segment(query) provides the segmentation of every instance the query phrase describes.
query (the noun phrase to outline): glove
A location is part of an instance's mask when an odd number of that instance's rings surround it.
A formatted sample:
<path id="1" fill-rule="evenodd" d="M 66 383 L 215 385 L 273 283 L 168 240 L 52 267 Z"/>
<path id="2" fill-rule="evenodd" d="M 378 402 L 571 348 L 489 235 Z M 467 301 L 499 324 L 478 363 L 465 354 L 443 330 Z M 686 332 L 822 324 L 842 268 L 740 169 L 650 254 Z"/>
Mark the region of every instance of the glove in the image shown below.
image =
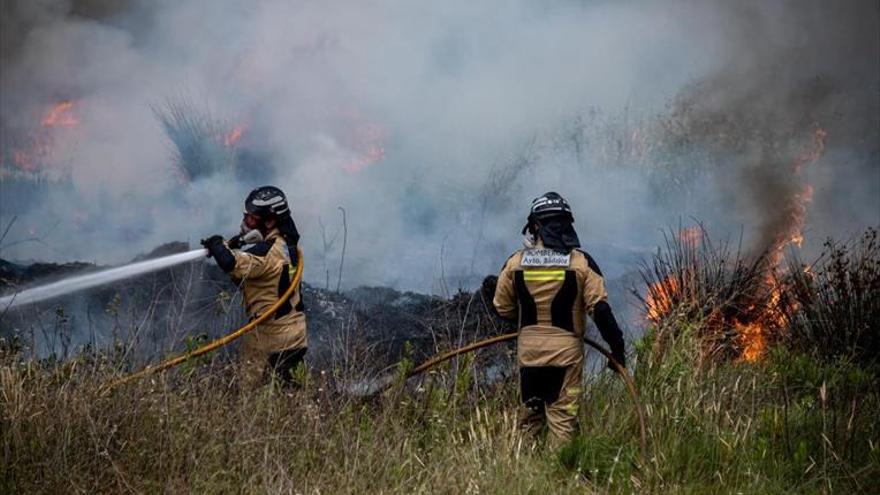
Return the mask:
<path id="1" fill-rule="evenodd" d="M 215 256 L 218 252 L 224 248 L 223 237 L 219 235 L 214 235 L 207 238 L 201 240 L 201 245 L 207 249 L 208 251 L 207 257 L 211 257 Z"/>
<path id="2" fill-rule="evenodd" d="M 481 290 L 483 299 L 487 304 L 492 305 L 498 281 L 498 277 L 494 275 L 486 276 L 482 282 Z"/>
<path id="3" fill-rule="evenodd" d="M 234 269 L 236 263 L 234 255 L 226 246 L 223 241 L 223 237 L 219 235 L 215 235 L 201 241 L 201 243 L 208 251 L 208 257 L 213 257 L 219 267 L 228 273 Z"/>
<path id="4" fill-rule="evenodd" d="M 242 240 L 242 236 L 240 235 L 235 235 L 228 240 L 227 245 L 230 249 L 239 249 L 243 246 Z"/>

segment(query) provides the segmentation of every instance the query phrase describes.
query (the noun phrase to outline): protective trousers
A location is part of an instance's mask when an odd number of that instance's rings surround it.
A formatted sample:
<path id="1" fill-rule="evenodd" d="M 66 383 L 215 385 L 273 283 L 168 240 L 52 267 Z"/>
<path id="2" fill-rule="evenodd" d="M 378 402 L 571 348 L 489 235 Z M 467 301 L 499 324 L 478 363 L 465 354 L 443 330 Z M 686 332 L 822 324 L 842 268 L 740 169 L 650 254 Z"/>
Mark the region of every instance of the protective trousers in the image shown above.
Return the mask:
<path id="1" fill-rule="evenodd" d="M 294 347 L 278 351 L 277 345 L 266 345 L 272 343 L 272 339 L 267 339 L 263 328 L 245 336 L 242 340 L 239 374 L 243 388 L 253 388 L 261 384 L 267 375 L 279 380 L 286 385 L 298 385 L 295 380 L 296 368 L 302 363 L 308 347 Z"/>
<path id="2" fill-rule="evenodd" d="M 520 417 L 520 425 L 525 431 L 534 432 L 540 430 L 545 421 L 549 429 L 551 446 L 556 447 L 571 439 L 577 429 L 577 420 L 580 398 L 583 363 L 580 361 L 574 364 L 562 367 L 558 366 L 520 367 L 520 383 L 522 406 Z"/>

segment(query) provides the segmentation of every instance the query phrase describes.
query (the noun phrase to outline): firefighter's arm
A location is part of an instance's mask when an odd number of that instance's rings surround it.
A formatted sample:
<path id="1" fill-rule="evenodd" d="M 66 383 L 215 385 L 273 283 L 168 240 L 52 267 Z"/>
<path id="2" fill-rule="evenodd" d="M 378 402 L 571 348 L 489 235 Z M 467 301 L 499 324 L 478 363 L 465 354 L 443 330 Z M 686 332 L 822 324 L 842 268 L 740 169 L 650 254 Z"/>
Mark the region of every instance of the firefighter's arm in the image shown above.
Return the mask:
<path id="1" fill-rule="evenodd" d="M 236 264 L 236 259 L 224 241 L 222 236 L 218 235 L 214 235 L 206 239 L 201 240 L 201 244 L 208 250 L 208 257 L 213 257 L 220 268 L 228 273 L 233 270 Z"/>
<path id="2" fill-rule="evenodd" d="M 585 307 L 595 323 L 602 337 L 609 344 L 612 355 L 621 365 L 625 367 L 625 347 L 622 333 L 611 308 L 607 301 L 607 294 L 602 276 L 591 268 L 587 268 L 583 294 Z M 609 367 L 614 368 L 609 362 Z"/>
<path id="3" fill-rule="evenodd" d="M 510 320 L 516 319 L 518 315 L 517 299 L 514 287 L 514 273 L 512 265 L 511 258 L 507 262 L 499 275 L 493 301 L 494 306 L 501 317 Z"/>

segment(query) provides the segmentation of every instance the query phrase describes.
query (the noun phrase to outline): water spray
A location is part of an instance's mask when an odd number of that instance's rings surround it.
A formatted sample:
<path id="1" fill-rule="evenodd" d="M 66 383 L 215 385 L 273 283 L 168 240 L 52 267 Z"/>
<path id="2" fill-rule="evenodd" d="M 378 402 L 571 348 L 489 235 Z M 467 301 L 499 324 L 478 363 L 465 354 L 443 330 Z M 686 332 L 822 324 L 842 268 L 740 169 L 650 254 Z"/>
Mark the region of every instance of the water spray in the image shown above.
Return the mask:
<path id="1" fill-rule="evenodd" d="M 171 255 L 130 264 L 83 275 L 76 276 L 48 284 L 28 289 L 0 298 L 0 312 L 22 305 L 39 302 L 74 292 L 106 284 L 193 261 L 206 257 L 207 249 L 197 249 L 190 251 Z"/>

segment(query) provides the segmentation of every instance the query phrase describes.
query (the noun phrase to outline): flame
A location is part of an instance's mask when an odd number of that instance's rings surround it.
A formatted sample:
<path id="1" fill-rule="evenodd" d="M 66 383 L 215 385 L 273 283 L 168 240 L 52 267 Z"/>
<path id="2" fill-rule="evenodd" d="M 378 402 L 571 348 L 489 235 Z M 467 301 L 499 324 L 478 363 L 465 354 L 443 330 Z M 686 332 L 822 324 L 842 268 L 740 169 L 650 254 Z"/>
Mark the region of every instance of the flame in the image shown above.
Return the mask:
<path id="1" fill-rule="evenodd" d="M 793 245 L 800 247 L 804 239 L 803 232 L 808 207 L 813 198 L 814 189 L 808 182 L 797 192 L 792 194 L 786 207 L 789 213 L 787 223 L 776 235 L 769 249 L 760 294 L 754 295 L 754 303 L 732 316 L 720 316 L 720 320 L 713 319 L 714 324 L 719 323 L 725 327 L 735 329 L 737 343 L 740 349 L 740 359 L 749 362 L 757 361 L 763 356 L 774 332 L 785 326 L 785 318 L 780 304 L 785 287 L 780 286 L 778 274 L 786 246 Z M 664 280 L 650 285 L 646 299 L 646 315 L 649 321 L 658 323 L 670 314 L 675 304 L 688 297 L 683 293 L 688 287 L 682 287 L 680 277 L 670 276 Z M 825 149 L 826 131 L 817 126 L 813 131 L 810 148 L 796 157 L 791 166 L 794 175 L 800 178 L 806 166 L 819 160 Z M 702 231 L 694 226 L 680 230 L 678 237 L 683 246 L 691 250 L 702 237 Z M 805 271 L 809 273 L 810 267 L 805 267 Z"/>
<path id="2" fill-rule="evenodd" d="M 650 287 L 646 298 L 647 318 L 650 322 L 658 323 L 666 316 L 670 314 L 676 302 L 680 301 L 682 288 L 678 279 L 671 275 L 661 282 L 654 283 Z M 676 236 L 685 249 L 693 251 L 702 240 L 704 233 L 702 227 L 695 225 L 680 229 Z"/>
<path id="3" fill-rule="evenodd" d="M 741 357 L 744 361 L 753 362 L 757 360 L 763 355 L 769 335 L 773 331 L 783 327 L 785 323 L 779 304 L 784 287 L 780 287 L 775 276 L 783 259 L 785 246 L 794 245 L 800 248 L 804 240 L 803 229 L 809 205 L 813 200 L 814 188 L 807 182 L 803 187 L 790 198 L 789 207 L 790 212 L 788 224 L 777 236 L 770 250 L 764 284 L 768 289 L 768 296 L 760 307 L 752 307 L 745 311 L 745 315 L 756 315 L 750 323 L 739 322 L 735 323 L 742 349 Z M 801 176 L 806 166 L 819 160 L 824 152 L 827 131 L 817 126 L 813 129 L 811 147 L 796 158 L 792 164 L 792 171 L 795 176 Z"/>
<path id="4" fill-rule="evenodd" d="M 73 101 L 66 100 L 58 103 L 53 106 L 46 113 L 41 123 L 44 128 L 59 127 L 72 127 L 81 123 L 73 113 L 74 105 Z"/>
<path id="5" fill-rule="evenodd" d="M 690 248 L 696 247 L 703 237 L 703 229 L 699 226 L 696 225 L 683 228 L 679 231 L 678 236 L 679 240 Z"/>
<path id="6" fill-rule="evenodd" d="M 655 324 L 659 323 L 662 319 L 670 314 L 674 304 L 674 300 L 679 291 L 679 283 L 672 275 L 663 281 L 655 283 L 650 286 L 646 299 L 647 313 L 647 319 Z"/>
<path id="7" fill-rule="evenodd" d="M 64 100 L 53 105 L 45 111 L 40 121 L 39 128 L 33 134 L 22 136 L 16 143 L 16 148 L 12 150 L 10 156 L 12 165 L 24 172 L 37 172 L 51 162 L 55 151 L 55 139 L 59 130 L 71 128 L 81 123 L 74 113 L 75 102 L 68 100 Z"/>
<path id="8" fill-rule="evenodd" d="M 364 152 L 347 163 L 345 168 L 348 172 L 353 173 L 357 172 L 375 163 L 385 156 L 385 148 L 380 144 L 370 144 Z"/>
<path id="9" fill-rule="evenodd" d="M 751 362 L 757 361 L 763 354 L 765 347 L 764 327 L 759 323 L 753 323 L 751 324 L 737 324 L 736 329 L 742 340 L 743 347 L 741 357 L 744 361 Z"/>
<path id="10" fill-rule="evenodd" d="M 24 171 L 35 171 L 37 167 L 34 161 L 29 154 L 24 151 L 20 150 L 14 150 L 12 156 L 12 161 L 15 166 Z"/>
<path id="11" fill-rule="evenodd" d="M 749 362 L 754 362 L 761 358 L 767 346 L 767 342 L 771 333 L 783 327 L 785 323 L 785 318 L 780 306 L 783 289 L 772 275 L 768 275 L 765 279 L 765 285 L 768 289 L 768 295 L 764 304 L 750 306 L 743 314 L 755 319 L 750 322 L 735 321 L 734 324 L 741 349 L 741 360 Z"/>
<path id="12" fill-rule="evenodd" d="M 30 138 L 26 144 L 21 148 L 12 150 L 11 157 L 11 162 L 15 167 L 24 172 L 38 172 L 50 157 L 53 150 L 51 136 L 44 133 L 38 133 Z"/>
<path id="13" fill-rule="evenodd" d="M 223 139 L 223 145 L 229 148 L 233 147 L 238 144 L 242 137 L 244 133 L 245 129 L 245 125 L 237 125 L 226 134 Z"/>
<path id="14" fill-rule="evenodd" d="M 342 165 L 348 173 L 356 173 L 376 163 L 384 157 L 386 153 L 384 142 L 387 136 L 387 131 L 381 125 L 367 120 L 356 108 L 348 112 L 347 119 L 351 127 L 350 134 L 343 141 L 348 149 L 352 150 L 354 156 Z"/>

